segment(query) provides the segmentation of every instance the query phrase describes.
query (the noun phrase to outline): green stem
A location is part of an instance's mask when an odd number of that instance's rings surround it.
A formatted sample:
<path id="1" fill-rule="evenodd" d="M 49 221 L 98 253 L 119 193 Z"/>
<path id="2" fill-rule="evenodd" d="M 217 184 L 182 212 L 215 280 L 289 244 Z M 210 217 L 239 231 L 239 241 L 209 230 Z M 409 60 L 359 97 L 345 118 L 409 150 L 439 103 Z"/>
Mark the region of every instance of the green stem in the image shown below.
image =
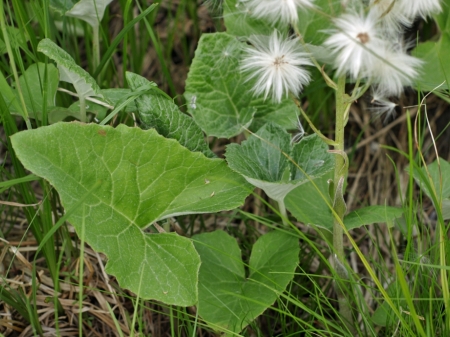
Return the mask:
<path id="1" fill-rule="evenodd" d="M 333 228 L 333 241 L 334 257 L 333 266 L 337 275 L 336 284 L 336 288 L 339 306 L 339 311 L 342 318 L 350 331 L 354 331 L 353 324 L 353 319 L 350 302 L 351 293 L 344 290 L 350 286 L 349 277 L 345 267 L 345 260 L 343 240 L 343 229 L 341 225 L 343 221 L 346 210 L 345 202 L 343 197 L 345 182 L 348 171 L 348 165 L 344 150 L 344 129 L 346 123 L 349 103 L 346 98 L 345 89 L 346 76 L 341 76 L 338 80 L 336 95 L 336 105 L 335 148 L 336 156 L 334 172 L 334 197 L 333 206 L 336 214 L 334 219 Z"/>
<path id="2" fill-rule="evenodd" d="M 96 70 L 100 62 L 100 51 L 99 32 L 99 25 L 91 27 L 93 28 L 93 71 L 97 71 Z M 101 73 L 100 72 L 97 81 L 101 80 L 100 79 Z"/>
<path id="3" fill-rule="evenodd" d="M 290 226 L 289 225 L 286 208 L 284 202 L 284 200 L 279 200 L 277 201 L 279 208 L 280 214 L 282 219 L 283 225 L 288 226 Z"/>
<path id="4" fill-rule="evenodd" d="M 84 123 L 86 123 L 86 101 L 85 97 L 81 96 L 79 96 L 79 100 L 80 114 L 80 121 Z"/>

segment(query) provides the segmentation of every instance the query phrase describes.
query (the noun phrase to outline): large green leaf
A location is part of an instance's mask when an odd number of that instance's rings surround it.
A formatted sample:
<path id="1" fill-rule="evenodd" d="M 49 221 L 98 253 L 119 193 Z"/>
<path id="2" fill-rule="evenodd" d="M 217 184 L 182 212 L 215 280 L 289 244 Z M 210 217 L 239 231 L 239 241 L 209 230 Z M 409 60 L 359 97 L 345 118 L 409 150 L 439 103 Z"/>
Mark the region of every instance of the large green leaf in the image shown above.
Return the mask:
<path id="1" fill-rule="evenodd" d="M 38 43 L 38 51 L 41 52 L 56 62 L 60 73 L 60 80 L 67 82 L 72 83 L 80 97 L 98 97 L 103 98 L 100 88 L 92 77 L 84 69 L 77 65 L 72 57 L 66 52 L 49 39 L 45 38 Z"/>
<path id="2" fill-rule="evenodd" d="M 232 169 L 241 174 L 252 184 L 264 190 L 267 195 L 278 202 L 282 202 L 287 194 L 298 186 L 323 175 L 333 169 L 334 163 L 334 156 L 328 152 L 328 146 L 315 134 L 304 138 L 292 147 L 289 134 L 278 125 L 269 123 L 264 126 L 254 135 L 250 136 L 248 140 L 241 143 L 241 145 L 231 144 L 227 147 L 226 155 L 228 163 Z"/>
<path id="3" fill-rule="evenodd" d="M 242 132 L 242 128 L 249 126 L 256 111 L 255 107 L 249 107 L 253 97 L 250 92 L 251 86 L 247 83 L 240 69 L 240 57 L 242 45 L 236 38 L 225 33 L 216 33 L 212 34 L 202 34 L 186 83 L 185 97 L 188 103 L 188 111 L 197 123 L 208 135 L 212 136 L 229 138 Z"/>
<path id="4" fill-rule="evenodd" d="M 59 82 L 59 73 L 55 66 L 51 64 L 38 63 L 36 64 L 32 64 L 19 79 L 19 81 L 26 107 L 30 118 L 35 118 L 42 119 L 42 115 L 44 103 L 44 99 L 46 102 L 46 108 L 52 108 L 55 104 L 55 98 Z M 46 86 L 44 89 L 45 78 L 46 77 Z M 45 99 L 42 95 L 46 95 Z M 16 93 L 16 94 L 18 98 L 18 93 Z"/>
<path id="5" fill-rule="evenodd" d="M 106 7 L 113 1 L 111 0 L 82 0 L 76 3 L 75 3 L 73 7 L 66 12 L 65 15 L 77 18 L 86 21 L 90 26 L 94 27 L 98 26 L 103 18 Z"/>
<path id="6" fill-rule="evenodd" d="M 298 109 L 294 101 L 288 98 L 283 99 L 280 103 L 276 103 L 269 100 L 264 101 L 263 97 L 255 97 L 250 104 L 250 105 L 256 108 L 256 111 L 253 122 L 250 129 L 256 131 L 265 124 L 269 122 L 275 123 L 288 130 L 296 129 L 298 125 Z"/>
<path id="7" fill-rule="evenodd" d="M 155 128 L 157 132 L 167 138 L 171 138 L 175 139 L 182 145 L 193 151 L 198 151 L 203 153 L 207 156 L 213 158 L 215 156 L 209 148 L 202 131 L 192 118 L 181 112 L 176 104 L 170 99 L 158 92 L 150 90 L 145 93 L 137 97 L 135 102 L 137 106 L 141 124 L 144 129 Z M 128 84 L 132 90 L 136 90 L 143 86 L 148 86 L 150 82 L 143 77 L 133 73 L 127 72 L 126 76 Z"/>
<path id="8" fill-rule="evenodd" d="M 85 240 L 95 249 L 104 252 L 108 257 L 107 271 L 116 276 L 121 286 L 139 294 L 143 298 L 150 298 L 173 304 L 192 305 L 197 302 L 197 276 L 200 260 L 190 240 L 173 234 L 147 234 L 143 231 L 155 221 L 182 214 L 215 212 L 235 208 L 242 204 L 250 190 L 244 179 L 229 169 L 223 160 L 206 158 L 200 153 L 194 153 L 183 147 L 174 140 L 167 139 L 159 135 L 153 130 L 146 131 L 121 125 L 116 128 L 91 124 L 69 123 L 58 123 L 51 126 L 18 133 L 12 137 L 12 143 L 17 155 L 27 169 L 49 181 L 59 193 L 64 209 L 73 211 L 69 219 L 79 234 L 84 223 Z M 100 186 L 89 194 L 95 184 Z M 83 199 L 81 206 L 72 210 Z"/>
<path id="9" fill-rule="evenodd" d="M 245 7 L 245 3 L 239 0 L 225 0 L 223 3 L 223 12 L 224 22 L 228 33 L 238 36 L 263 35 L 270 35 L 275 29 L 286 34 L 288 30 L 287 24 L 284 28 L 282 25 L 265 22 L 262 20 L 253 18 Z"/>
<path id="10" fill-rule="evenodd" d="M 296 237 L 279 231 L 274 231 L 260 237 L 253 247 L 248 267 L 249 272 L 246 276 L 245 266 L 242 260 L 240 250 L 235 239 L 222 231 L 215 231 L 194 236 L 193 240 L 202 262 L 199 275 L 199 296 L 198 311 L 200 316 L 214 327 L 219 326 L 237 333 L 241 331 L 275 301 L 281 291 L 282 292 L 293 277 L 299 256 L 299 245 Z"/>

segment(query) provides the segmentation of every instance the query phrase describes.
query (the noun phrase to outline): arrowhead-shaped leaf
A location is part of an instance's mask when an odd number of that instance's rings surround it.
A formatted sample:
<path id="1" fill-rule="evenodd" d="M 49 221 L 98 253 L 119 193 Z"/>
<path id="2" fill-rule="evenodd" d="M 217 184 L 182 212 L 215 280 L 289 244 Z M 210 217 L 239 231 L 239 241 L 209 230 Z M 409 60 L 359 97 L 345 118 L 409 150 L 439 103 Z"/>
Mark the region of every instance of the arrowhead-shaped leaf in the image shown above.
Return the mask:
<path id="1" fill-rule="evenodd" d="M 174 140 L 167 139 L 150 130 L 145 131 L 120 125 L 115 129 L 108 126 L 74 123 L 58 123 L 51 126 L 18 133 L 11 138 L 17 155 L 27 169 L 49 181 L 59 193 L 64 208 L 73 212 L 69 219 L 80 234 L 84 222 L 85 239 L 94 249 L 104 252 L 108 257 L 107 271 L 117 277 L 121 286 L 139 294 L 143 298 L 150 298 L 177 305 L 193 305 L 197 300 L 197 277 L 200 260 L 190 240 L 173 234 L 146 234 L 143 230 L 155 221 L 182 214 L 213 212 L 235 208 L 242 204 L 249 191 L 249 186 L 240 176 L 230 170 L 222 159 L 207 159 L 200 153 L 194 153 L 183 147 Z M 83 199 L 81 206 L 73 209 Z M 91 190 L 96 185 L 100 185 L 97 189 Z"/>
<path id="2" fill-rule="evenodd" d="M 328 151 L 328 146 L 315 134 L 304 138 L 297 144 L 291 147 L 290 135 L 282 128 L 275 124 L 267 124 L 240 145 L 230 144 L 227 148 L 226 154 L 227 160 L 231 168 L 245 177 L 249 182 L 265 191 L 267 195 L 278 202 L 283 201 L 286 195 L 298 186 L 323 175 L 333 169 L 334 163 L 334 157 Z M 291 162 L 286 156 L 290 156 Z"/>
<path id="3" fill-rule="evenodd" d="M 41 52 L 56 62 L 60 73 L 60 80 L 67 82 L 72 83 L 80 97 L 93 97 L 95 96 L 103 98 L 100 88 L 92 77 L 82 68 L 78 66 L 70 55 L 49 39 L 45 38 L 38 43 L 38 51 Z"/>
<path id="4" fill-rule="evenodd" d="M 217 231 L 210 233 L 201 234 L 193 237 L 194 243 L 202 261 L 199 277 L 199 300 L 198 307 L 199 315 L 207 322 L 215 326 L 219 326 L 237 333 L 241 331 L 275 301 L 279 293 L 283 291 L 291 279 L 298 263 L 299 249 L 298 239 L 291 235 L 278 231 L 274 231 L 264 235 L 254 244 L 249 263 L 249 275 L 246 275 L 244 264 L 241 257 L 241 252 L 235 239 L 222 231 Z"/>
<path id="5" fill-rule="evenodd" d="M 65 13 L 65 15 L 77 18 L 86 21 L 89 25 L 93 27 L 98 26 L 103 18 L 106 7 L 113 1 L 111 0 L 82 0 L 76 3 L 75 3 L 73 7 Z"/>
<path id="6" fill-rule="evenodd" d="M 210 136 L 229 138 L 242 132 L 242 128 L 250 125 L 256 109 L 249 106 L 252 99 L 249 86 L 240 70 L 240 57 L 242 45 L 235 37 L 224 33 L 215 33 L 213 34 L 203 34 L 199 42 L 186 82 L 186 88 L 185 97 L 188 103 L 188 111 L 200 127 Z"/>
<path id="7" fill-rule="evenodd" d="M 155 128 L 157 132 L 167 138 L 171 138 L 175 139 L 182 145 L 193 151 L 198 151 L 203 153 L 210 158 L 216 157 L 209 148 L 205 140 L 204 134 L 200 128 L 191 117 L 181 112 L 176 104 L 159 92 L 153 91 L 148 91 L 137 97 L 135 101 L 137 106 L 142 128 L 146 129 Z M 149 84 L 150 82 L 141 76 L 128 72 L 126 76 L 128 84 L 132 90 L 136 90 L 141 87 Z"/>

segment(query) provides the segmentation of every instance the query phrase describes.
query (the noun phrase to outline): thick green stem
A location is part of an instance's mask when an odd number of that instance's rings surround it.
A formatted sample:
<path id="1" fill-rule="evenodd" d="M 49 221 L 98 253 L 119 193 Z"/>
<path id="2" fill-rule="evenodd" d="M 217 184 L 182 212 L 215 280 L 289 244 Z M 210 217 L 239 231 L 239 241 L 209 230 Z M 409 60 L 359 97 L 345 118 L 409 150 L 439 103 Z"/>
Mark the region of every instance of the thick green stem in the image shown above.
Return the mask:
<path id="1" fill-rule="evenodd" d="M 345 76 L 341 76 L 338 81 L 336 96 L 336 104 L 335 149 L 336 156 L 334 172 L 334 196 L 333 205 L 336 215 L 333 225 L 333 248 L 335 256 L 332 264 L 335 270 L 337 278 L 336 281 L 336 288 L 339 306 L 339 310 L 341 317 L 346 324 L 350 331 L 354 331 L 353 323 L 353 319 L 350 302 L 351 292 L 345 291 L 350 287 L 349 276 L 345 267 L 345 259 L 343 241 L 343 229 L 341 226 L 346 210 L 345 202 L 343 197 L 345 182 L 348 170 L 347 158 L 344 151 L 344 130 L 347 118 L 349 102 L 345 93 Z"/>

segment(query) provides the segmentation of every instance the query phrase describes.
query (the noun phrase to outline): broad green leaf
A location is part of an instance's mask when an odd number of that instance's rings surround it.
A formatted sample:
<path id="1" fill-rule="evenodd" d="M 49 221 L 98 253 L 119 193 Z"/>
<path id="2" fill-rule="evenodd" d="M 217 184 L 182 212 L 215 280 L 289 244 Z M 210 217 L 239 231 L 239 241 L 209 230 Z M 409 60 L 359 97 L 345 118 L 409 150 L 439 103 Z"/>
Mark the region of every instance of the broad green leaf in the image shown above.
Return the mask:
<path id="1" fill-rule="evenodd" d="M 311 9 L 302 15 L 299 15 L 298 28 L 303 38 L 306 43 L 319 46 L 324 42 L 330 33 L 326 31 L 334 28 L 332 18 L 338 17 L 342 9 L 341 0 L 316 0 L 314 3 L 317 9 L 311 10 Z"/>
<path id="2" fill-rule="evenodd" d="M 298 108 L 292 99 L 288 98 L 283 99 L 279 104 L 268 100 L 264 101 L 262 97 L 258 97 L 252 99 L 251 106 L 256 107 L 256 113 L 252 124 L 250 128 L 252 130 L 257 130 L 265 124 L 269 122 L 275 123 L 288 130 L 296 129 L 298 124 Z"/>
<path id="3" fill-rule="evenodd" d="M 75 3 L 73 7 L 64 14 L 67 16 L 74 17 L 85 21 L 92 27 L 98 26 L 103 18 L 106 7 L 113 1 L 111 0 L 82 0 L 76 3 Z"/>
<path id="4" fill-rule="evenodd" d="M 329 189 L 328 180 L 334 176 L 330 173 L 314 180 L 314 185 L 310 180 L 291 191 L 285 198 L 285 205 L 286 207 L 298 221 L 308 225 L 308 224 L 332 231 L 334 221 L 332 213 L 327 203 L 331 206 L 332 202 L 329 196 Z"/>
<path id="5" fill-rule="evenodd" d="M 263 35 L 270 35 L 276 29 L 281 32 L 287 33 L 288 29 L 288 26 L 283 27 L 283 25 L 264 22 L 263 20 L 253 18 L 249 12 L 245 7 L 245 3 L 239 0 L 225 0 L 223 3 L 223 14 L 225 26 L 227 27 L 227 33 L 238 36 Z"/>
<path id="6" fill-rule="evenodd" d="M 240 250 L 235 239 L 222 231 L 217 231 L 193 236 L 194 244 L 201 258 L 201 264 L 199 276 L 199 293 L 198 312 L 203 319 L 214 327 L 220 326 L 233 332 L 238 333 L 250 323 L 275 301 L 293 277 L 298 262 L 299 250 L 298 239 L 284 232 L 274 231 L 260 237 L 253 247 L 248 267 L 249 272 L 246 276 L 245 266 L 242 260 Z"/>
<path id="7" fill-rule="evenodd" d="M 315 134 L 303 138 L 299 143 L 294 145 L 291 151 L 291 156 L 297 165 L 290 161 L 291 180 L 304 182 L 321 176 L 334 169 L 334 156 L 328 152 L 328 145 Z"/>
<path id="8" fill-rule="evenodd" d="M 98 97 L 103 98 L 101 91 L 95 80 L 82 68 L 78 66 L 70 55 L 47 38 L 40 41 L 38 45 L 38 51 L 41 52 L 56 62 L 60 73 L 60 80 L 67 82 L 72 83 L 77 93 L 81 97 Z"/>
<path id="9" fill-rule="evenodd" d="M 227 146 L 226 156 L 231 168 L 246 177 L 271 182 L 278 182 L 283 180 L 284 173 L 288 167 L 288 160 L 283 153 L 288 154 L 290 151 L 290 135 L 283 129 L 275 124 L 266 124 L 257 132 L 239 145 L 234 143 Z"/>
<path id="10" fill-rule="evenodd" d="M 137 97 L 135 102 L 137 106 L 142 128 L 146 129 L 155 128 L 157 132 L 167 138 L 171 138 L 175 139 L 182 145 L 192 151 L 198 151 L 203 153 L 210 158 L 216 157 L 209 148 L 202 131 L 192 118 L 181 112 L 176 104 L 170 99 L 155 91 L 151 90 Z M 136 90 L 141 87 L 149 84 L 149 81 L 142 77 L 133 73 L 127 72 L 126 76 L 128 84 L 132 90 Z"/>
<path id="11" fill-rule="evenodd" d="M 252 184 L 264 190 L 267 195 L 278 202 L 282 202 L 287 194 L 298 186 L 312 179 L 322 176 L 334 168 L 334 158 L 328 151 L 328 146 L 315 134 L 304 138 L 297 144 L 291 147 L 290 135 L 282 128 L 275 124 L 267 124 L 254 135 L 250 136 L 248 140 L 241 143 L 241 145 L 231 144 L 227 147 L 226 155 L 228 163 L 232 169 L 241 174 Z M 290 156 L 291 163 L 287 156 Z"/>
<path id="12" fill-rule="evenodd" d="M 49 0 L 49 4 L 51 9 L 55 11 L 61 15 L 63 15 L 75 5 L 76 1 L 72 0 Z"/>
<path id="13" fill-rule="evenodd" d="M 202 34 L 186 83 L 186 91 L 184 95 L 188 103 L 188 111 L 193 117 L 196 122 L 205 132 L 209 136 L 229 138 L 242 132 L 243 127 L 249 127 L 256 109 L 250 106 L 252 99 L 251 88 L 240 71 L 240 57 L 242 45 L 236 38 L 225 33 L 216 33 L 212 34 Z"/>
<path id="14" fill-rule="evenodd" d="M 361 208 L 354 211 L 345 216 L 344 221 L 345 226 L 348 230 L 375 223 L 392 223 L 396 219 L 402 217 L 403 212 L 402 208 L 378 205 L 373 205 L 375 206 L 370 206 Z"/>
<path id="15" fill-rule="evenodd" d="M 241 205 L 249 192 L 249 187 L 245 180 L 231 171 L 223 160 L 206 158 L 200 153 L 191 152 L 176 142 L 158 135 L 155 130 L 143 130 L 120 125 L 116 128 L 92 124 L 70 123 L 58 123 L 51 126 L 18 133 L 11 138 L 17 155 L 27 169 L 50 182 L 58 192 L 65 210 L 69 210 L 81 199 L 86 198 L 68 219 L 80 234 L 83 221 L 85 225 L 85 239 L 95 250 L 103 252 L 108 256 L 107 272 L 116 276 L 121 286 L 139 294 L 143 298 L 156 299 L 167 303 L 188 306 L 197 302 L 197 276 L 200 261 L 191 241 L 173 234 L 147 234 L 143 230 L 156 221 L 182 214 L 215 212 L 232 209 Z M 97 183 L 99 187 L 88 194 Z"/>
<path id="16" fill-rule="evenodd" d="M 19 81 L 26 107 L 30 118 L 35 118 L 42 119 L 42 115 L 44 103 L 44 92 L 46 95 L 46 105 L 48 109 L 55 105 L 55 98 L 59 82 L 59 72 L 55 66 L 51 64 L 38 63 L 36 64 L 32 64 L 19 79 Z M 47 85 L 44 91 L 45 72 L 47 71 Z M 18 93 L 16 93 L 16 94 L 18 98 Z"/>
<path id="17" fill-rule="evenodd" d="M 440 90 L 444 90 L 450 88 L 450 63 L 448 60 L 450 53 L 450 32 L 443 32 L 438 42 L 428 41 L 420 44 L 412 51 L 412 55 L 422 60 L 423 64 L 421 68 L 421 72 L 416 82 L 417 88 L 424 91 L 430 91 L 435 89 Z"/>

